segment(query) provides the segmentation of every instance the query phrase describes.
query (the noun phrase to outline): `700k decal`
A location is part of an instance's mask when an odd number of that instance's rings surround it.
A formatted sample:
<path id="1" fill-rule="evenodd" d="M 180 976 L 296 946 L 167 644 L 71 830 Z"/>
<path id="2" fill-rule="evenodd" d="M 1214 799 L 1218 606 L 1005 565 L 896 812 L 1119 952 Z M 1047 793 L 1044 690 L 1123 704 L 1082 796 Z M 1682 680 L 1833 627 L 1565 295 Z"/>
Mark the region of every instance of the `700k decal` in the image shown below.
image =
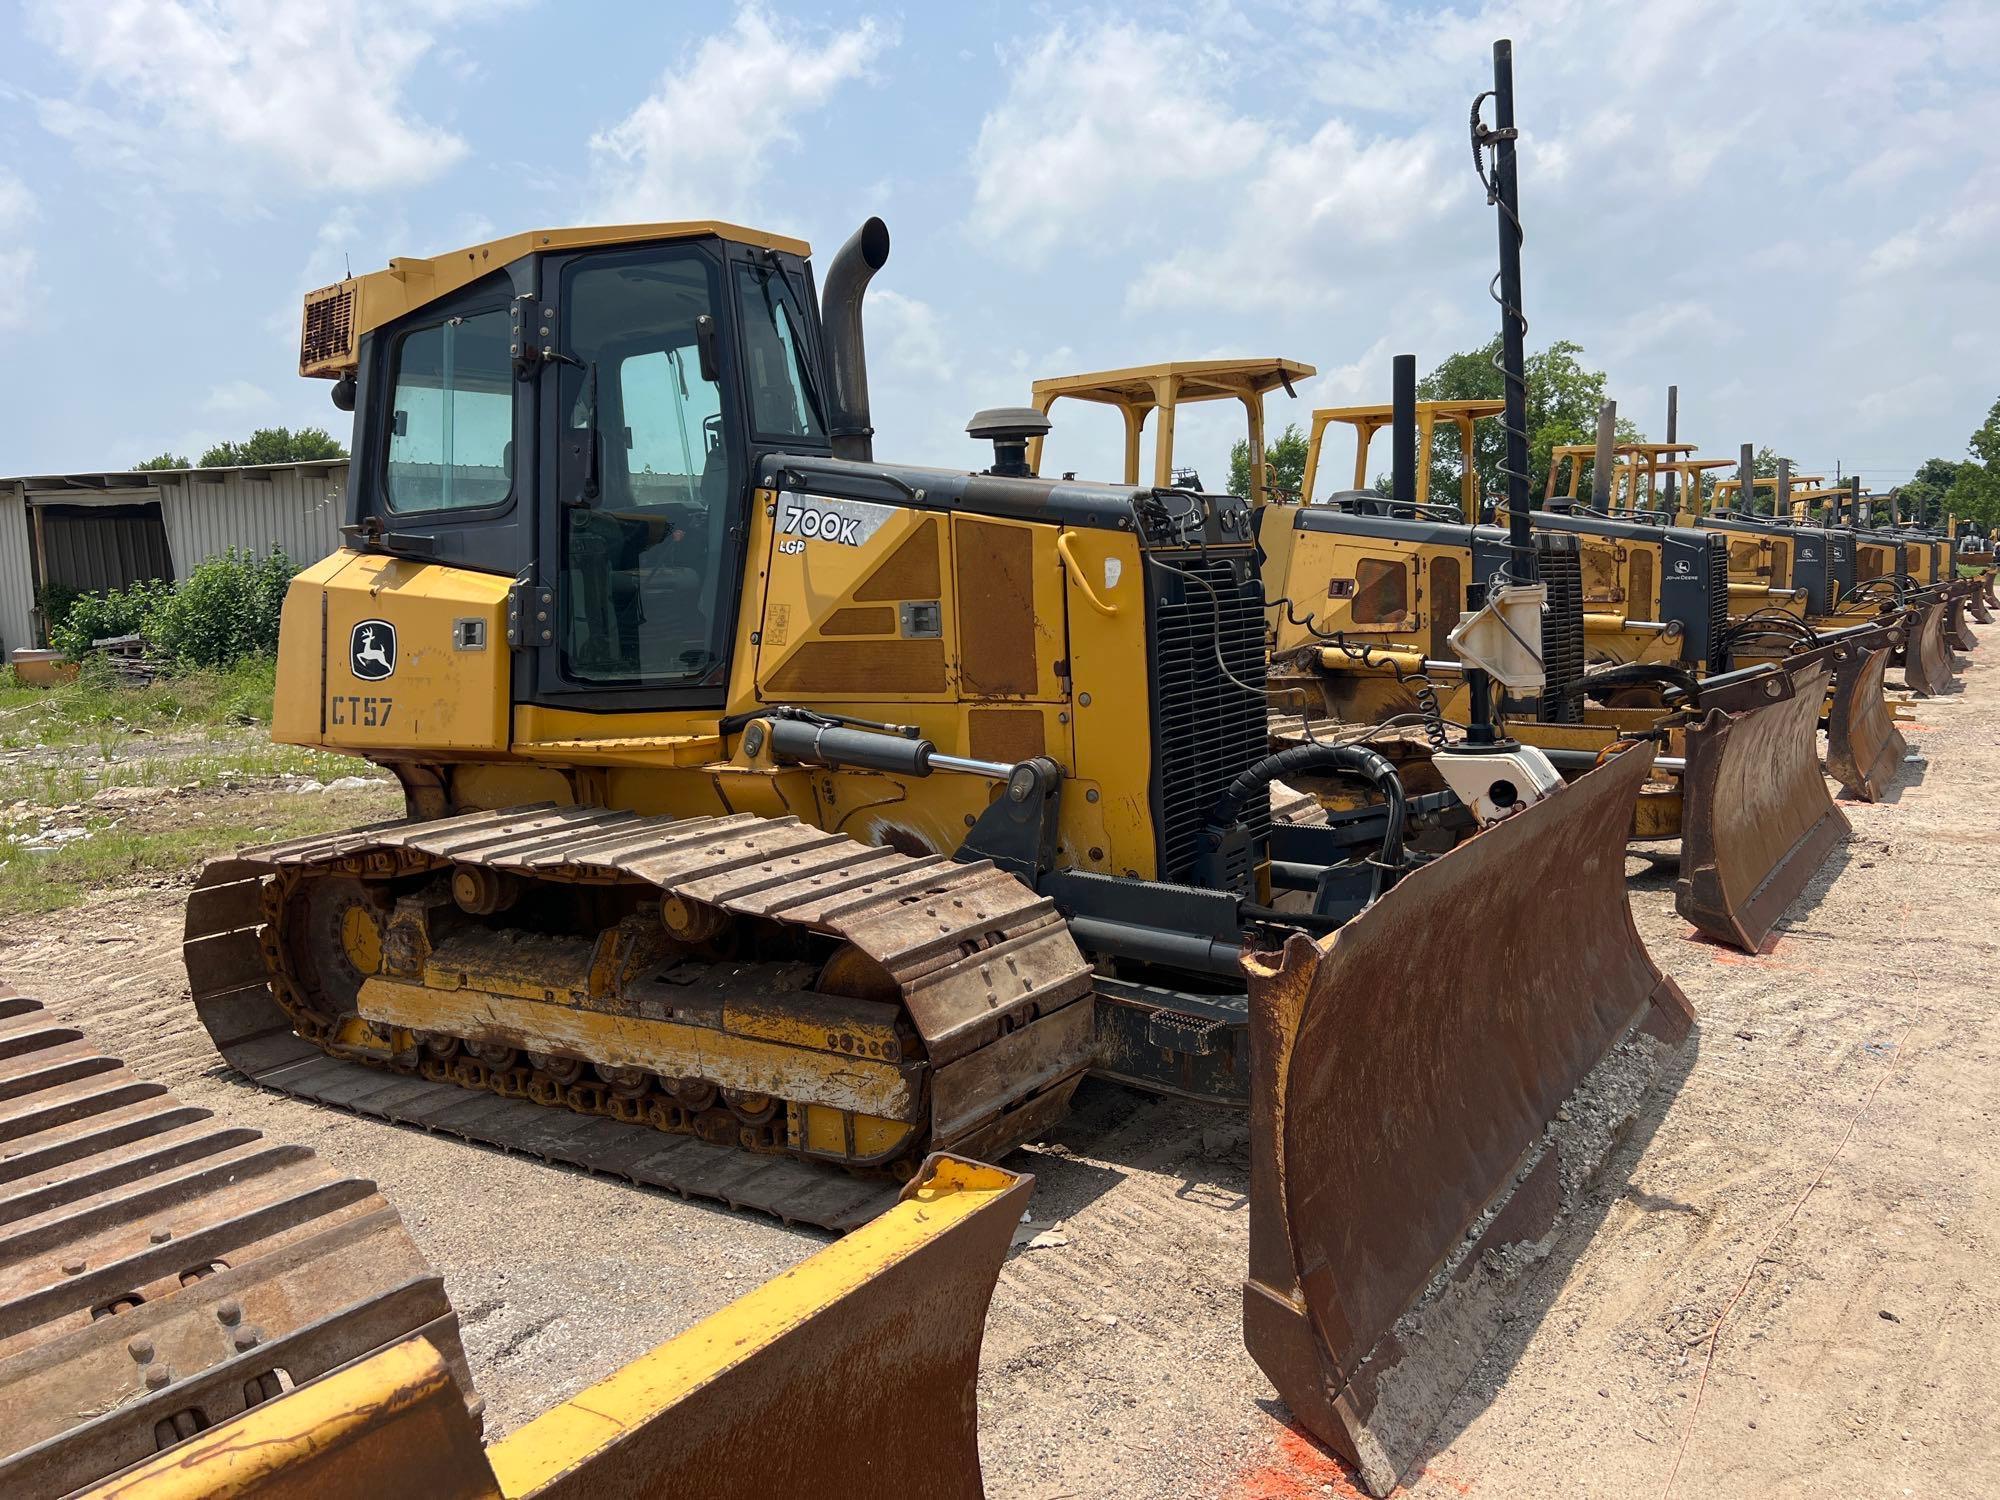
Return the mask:
<path id="1" fill-rule="evenodd" d="M 787 554 L 801 552 L 805 540 L 815 540 L 847 547 L 860 547 L 867 542 L 894 511 L 892 507 L 862 501 L 802 495 L 781 497 L 778 507 L 778 532 L 782 537 L 800 539 L 780 542 L 778 551 Z"/>

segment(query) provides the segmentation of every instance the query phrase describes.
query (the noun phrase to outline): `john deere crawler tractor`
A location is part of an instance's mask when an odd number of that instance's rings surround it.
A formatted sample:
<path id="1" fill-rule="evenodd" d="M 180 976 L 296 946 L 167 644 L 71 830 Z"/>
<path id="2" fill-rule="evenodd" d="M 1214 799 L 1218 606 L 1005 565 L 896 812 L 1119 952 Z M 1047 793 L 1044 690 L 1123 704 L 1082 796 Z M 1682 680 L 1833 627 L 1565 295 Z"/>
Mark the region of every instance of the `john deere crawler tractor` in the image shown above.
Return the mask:
<path id="1" fill-rule="evenodd" d="M 713 222 L 531 232 L 350 279 L 306 299 L 301 367 L 355 414 L 345 547 L 295 580 L 284 609 L 275 736 L 369 757 L 400 779 L 405 819 L 252 851 L 210 866 L 189 904 L 186 956 L 195 1002 L 223 1056 L 256 1081 L 295 1095 L 841 1231 L 873 1219 L 932 1151 L 993 1159 L 1054 1127 L 1086 1073 L 1252 1110 L 1254 1181 L 1245 1337 L 1293 1410 L 1385 1487 L 1406 1464 L 1498 1313 L 1485 1250 L 1546 1238 L 1568 1209 L 1547 1127 L 1593 1068 L 1641 1069 L 1691 1018 L 1641 947 L 1622 897 L 1621 835 L 1651 753 L 1643 746 L 1432 863 L 1405 850 L 1408 799 L 1388 762 L 1359 748 L 1268 754 L 1263 601 L 1250 503 L 1186 487 L 1036 479 L 1025 452 L 1049 424 L 1034 408 L 981 413 L 969 431 L 992 448 L 979 470 L 926 468 L 874 458 L 860 307 L 889 237 L 874 219 L 847 241 L 817 289 L 802 242 Z M 1363 786 L 1358 807 L 1273 841 L 1270 787 L 1293 774 Z"/>

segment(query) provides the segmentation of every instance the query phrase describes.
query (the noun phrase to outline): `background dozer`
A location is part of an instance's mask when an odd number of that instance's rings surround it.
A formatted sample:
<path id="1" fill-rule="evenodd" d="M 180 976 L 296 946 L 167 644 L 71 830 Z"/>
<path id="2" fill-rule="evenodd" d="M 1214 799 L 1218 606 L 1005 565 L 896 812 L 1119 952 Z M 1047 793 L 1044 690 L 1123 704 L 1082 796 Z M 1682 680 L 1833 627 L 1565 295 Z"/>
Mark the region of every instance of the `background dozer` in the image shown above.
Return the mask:
<path id="1" fill-rule="evenodd" d="M 1242 958 L 1300 932 L 1337 946 L 1420 859 L 1403 844 L 1407 798 L 1387 763 L 1351 749 L 1268 755 L 1262 594 L 1249 503 L 1188 488 L 1036 479 L 1025 451 L 1048 421 L 1032 408 L 982 413 L 970 427 L 993 457 L 978 473 L 875 459 L 860 324 L 864 288 L 888 255 L 887 229 L 872 219 L 843 248 L 816 289 L 803 243 L 715 222 L 533 232 L 355 278 L 307 297 L 301 363 L 355 413 L 347 548 L 300 574 L 286 599 L 274 734 L 387 765 L 406 790 L 405 819 L 217 860 L 190 900 L 186 952 L 195 1003 L 223 1055 L 257 1082 L 307 1098 L 837 1230 L 874 1220 L 935 1150 L 994 1159 L 1058 1121 L 1086 1072 L 1244 1107 L 1260 1074 Z M 1426 866 L 1418 895 L 1439 931 L 1434 957 L 1380 942 L 1347 949 L 1342 990 L 1392 995 L 1418 960 L 1491 997 L 1542 1104 L 1571 1090 L 1639 1024 L 1679 1036 L 1690 1018 L 1629 929 L 1569 933 L 1595 898 L 1558 904 L 1451 855 Z M 1371 1215 L 1410 1211 L 1403 1157 L 1434 1143 L 1387 1126 L 1322 1060 L 1262 1080 L 1271 1118 L 1309 1111 L 1318 1141 L 1378 1142 Z M 1367 785 L 1367 819 L 1292 830 L 1284 860 L 1273 857 L 1269 787 L 1296 771 Z M 1293 1305 L 1315 1318 L 1336 1289 L 1389 1331 L 1426 1285 L 1361 1253 L 1314 1277 Z M 1424 1223 L 1470 1225 L 1515 1194 L 1513 1167 L 1434 1144 L 1453 1167 Z M 1427 1054 L 1435 1082 L 1477 1117 L 1526 1118 L 1477 1046 Z M 1460 1330 L 1409 1356 L 1441 1406 L 1477 1351 Z M 1531 919 L 1543 929 L 1533 972 L 1488 969 L 1479 937 Z M 1347 1452 L 1413 1452 L 1407 1403 L 1396 1442 L 1373 1438 L 1368 1401 L 1322 1437 Z M 1274 1199 L 1262 1234 L 1295 1238 L 1356 1203 Z M 1552 839 L 1588 838 L 1590 795 L 1563 793 L 1536 820 Z M 1558 1205 L 1508 1219 L 1533 1244 L 1551 1233 Z M 1446 997 L 1419 990 L 1411 1024 Z M 1314 1400 L 1273 1372 L 1289 1403 Z"/>
<path id="2" fill-rule="evenodd" d="M 1683 463 L 1682 519 L 1728 537 L 1732 587 L 1743 581 L 1790 585 L 1807 603 L 1802 619 L 1754 612 L 1732 626 L 1732 651 L 1743 664 L 1816 654 L 1835 671 L 1822 719 L 1827 736 L 1826 768 L 1849 797 L 1879 801 L 1898 772 L 1907 750 L 1886 695 L 1885 674 L 1895 653 L 1926 627 L 1926 606 L 1901 592 L 1855 587 L 1856 535 L 1836 522 L 1840 490 L 1793 486 L 1788 464 L 1782 462 L 1772 487 L 1773 509 L 1767 516 L 1733 508 L 1723 502 L 1757 488 L 1747 448 L 1738 461 L 1738 478 L 1719 482 L 1704 499 L 1699 471 L 1724 465 L 1722 460 Z M 1822 518 L 1811 515 L 1811 501 L 1826 497 L 1834 509 Z"/>
<path id="3" fill-rule="evenodd" d="M 1896 529 L 1873 526 L 1857 480 L 1830 488 L 1807 481 L 1797 487 L 1782 460 L 1778 475 L 1759 480 L 1751 472 L 1750 446 L 1744 445 L 1736 478 L 1718 481 L 1703 501 L 1698 480 L 1686 486 L 1689 521 L 1729 535 L 1732 579 L 1740 588 L 1742 579 L 1789 576 L 1808 604 L 1803 619 L 1817 637 L 1855 630 L 1858 623 L 1894 624 L 1890 661 L 1903 668 L 1903 685 L 1925 697 L 1947 690 L 1951 679 L 1950 635 L 1954 618 L 1963 621 L 1963 591 L 1947 584 L 1949 568 L 1939 566 L 1931 538 L 1908 539 Z M 1752 615 L 1741 630 L 1747 647 L 1770 646 L 1789 629 L 1783 621 Z M 1756 496 L 1761 488 L 1771 493 L 1769 513 L 1758 513 Z M 1685 467 L 1713 467 L 1723 461 Z"/>
<path id="4" fill-rule="evenodd" d="M 1639 839 L 1680 838 L 1683 847 L 1676 905 L 1704 933 L 1752 952 L 1847 829 L 1819 774 L 1816 729 L 1833 664 L 1806 657 L 1737 670 L 1732 660 L 1726 542 L 1651 510 L 1610 510 L 1620 472 L 1605 426 L 1589 508 L 1559 499 L 1533 514 L 1549 594 L 1543 626 L 1548 683 L 1538 698 L 1505 704 L 1510 730 L 1574 775 L 1635 738 L 1658 744 L 1657 779 L 1637 798 L 1631 831 Z M 1424 732 L 1397 742 L 1410 757 L 1427 758 L 1468 713 L 1464 670 L 1452 645 L 1468 590 L 1483 590 L 1506 566 L 1498 529 L 1465 524 L 1452 509 L 1416 503 L 1414 360 L 1398 359 L 1396 403 L 1362 410 L 1370 423 L 1395 412 L 1394 492 L 1351 491 L 1302 508 L 1266 508 L 1262 526 L 1276 639 L 1273 680 L 1311 713 L 1350 723 L 1383 726 L 1413 717 Z M 1456 411 L 1463 451 L 1480 412 Z M 1302 724 L 1288 729 L 1298 739 L 1318 733 Z"/>
<path id="5" fill-rule="evenodd" d="M 31 1001 L 0 985 L 0 1385 L 10 1418 L 0 1438 L 0 1492 L 16 1497 L 294 1495 L 469 1497 L 822 1495 L 864 1500 L 887 1494 L 975 1497 L 981 1493 L 974 1385 L 986 1308 L 1033 1179 L 945 1155 L 929 1158 L 883 1215 L 490 1446 L 481 1447 L 481 1410 L 446 1289 L 372 1183 L 338 1177 L 312 1154 L 181 1104 Z"/>

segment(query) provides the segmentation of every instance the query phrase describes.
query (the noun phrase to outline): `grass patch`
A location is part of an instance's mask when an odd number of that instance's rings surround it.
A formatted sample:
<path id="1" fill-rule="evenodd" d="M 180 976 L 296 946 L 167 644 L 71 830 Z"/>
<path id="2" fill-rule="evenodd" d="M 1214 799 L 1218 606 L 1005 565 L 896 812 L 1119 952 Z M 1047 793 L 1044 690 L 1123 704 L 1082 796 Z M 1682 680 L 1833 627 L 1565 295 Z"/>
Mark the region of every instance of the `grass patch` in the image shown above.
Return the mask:
<path id="1" fill-rule="evenodd" d="M 165 676 L 143 686 L 121 683 L 101 658 L 86 659 L 76 681 L 47 688 L 21 686 L 10 667 L 0 677 L 0 750 L 87 744 L 100 749 L 128 735 L 234 729 L 270 723 L 275 686 L 276 659 L 269 656 L 246 658 L 226 668 L 197 670 Z"/>
<path id="2" fill-rule="evenodd" d="M 156 787 L 164 792 L 214 789 L 290 775 L 326 782 L 351 775 L 384 780 L 384 773 L 365 760 L 343 754 L 302 747 L 257 742 L 230 749 L 170 755 L 141 754 L 95 763 L 26 763 L 0 769 L 0 810 L 18 801 L 46 809 L 88 803 L 98 792 L 118 787 Z"/>
<path id="3" fill-rule="evenodd" d="M 248 844 L 263 843 L 350 826 L 401 812 L 401 797 L 391 782 L 378 789 L 326 796 L 235 799 L 212 805 L 213 815 L 156 829 L 118 827 L 116 819 L 94 815 L 81 821 L 91 836 L 40 854 L 0 842 L 0 919 L 58 911 L 77 905 L 92 891 L 149 879 L 161 884 L 190 880 L 204 861 Z"/>

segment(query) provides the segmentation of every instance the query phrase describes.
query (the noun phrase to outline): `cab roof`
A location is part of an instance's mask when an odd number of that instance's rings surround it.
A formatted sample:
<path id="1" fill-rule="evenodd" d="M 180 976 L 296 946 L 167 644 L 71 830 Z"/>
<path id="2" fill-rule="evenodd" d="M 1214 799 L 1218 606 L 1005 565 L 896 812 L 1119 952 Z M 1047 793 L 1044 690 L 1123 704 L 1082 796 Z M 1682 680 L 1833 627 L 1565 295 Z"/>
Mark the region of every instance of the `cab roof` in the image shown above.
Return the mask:
<path id="1" fill-rule="evenodd" d="M 354 371 L 361 336 L 532 253 L 711 237 L 805 258 L 811 254 L 807 241 L 723 221 L 699 220 L 528 230 L 431 257 L 392 258 L 386 269 L 352 277 L 305 294 L 300 374 L 334 379 Z"/>

